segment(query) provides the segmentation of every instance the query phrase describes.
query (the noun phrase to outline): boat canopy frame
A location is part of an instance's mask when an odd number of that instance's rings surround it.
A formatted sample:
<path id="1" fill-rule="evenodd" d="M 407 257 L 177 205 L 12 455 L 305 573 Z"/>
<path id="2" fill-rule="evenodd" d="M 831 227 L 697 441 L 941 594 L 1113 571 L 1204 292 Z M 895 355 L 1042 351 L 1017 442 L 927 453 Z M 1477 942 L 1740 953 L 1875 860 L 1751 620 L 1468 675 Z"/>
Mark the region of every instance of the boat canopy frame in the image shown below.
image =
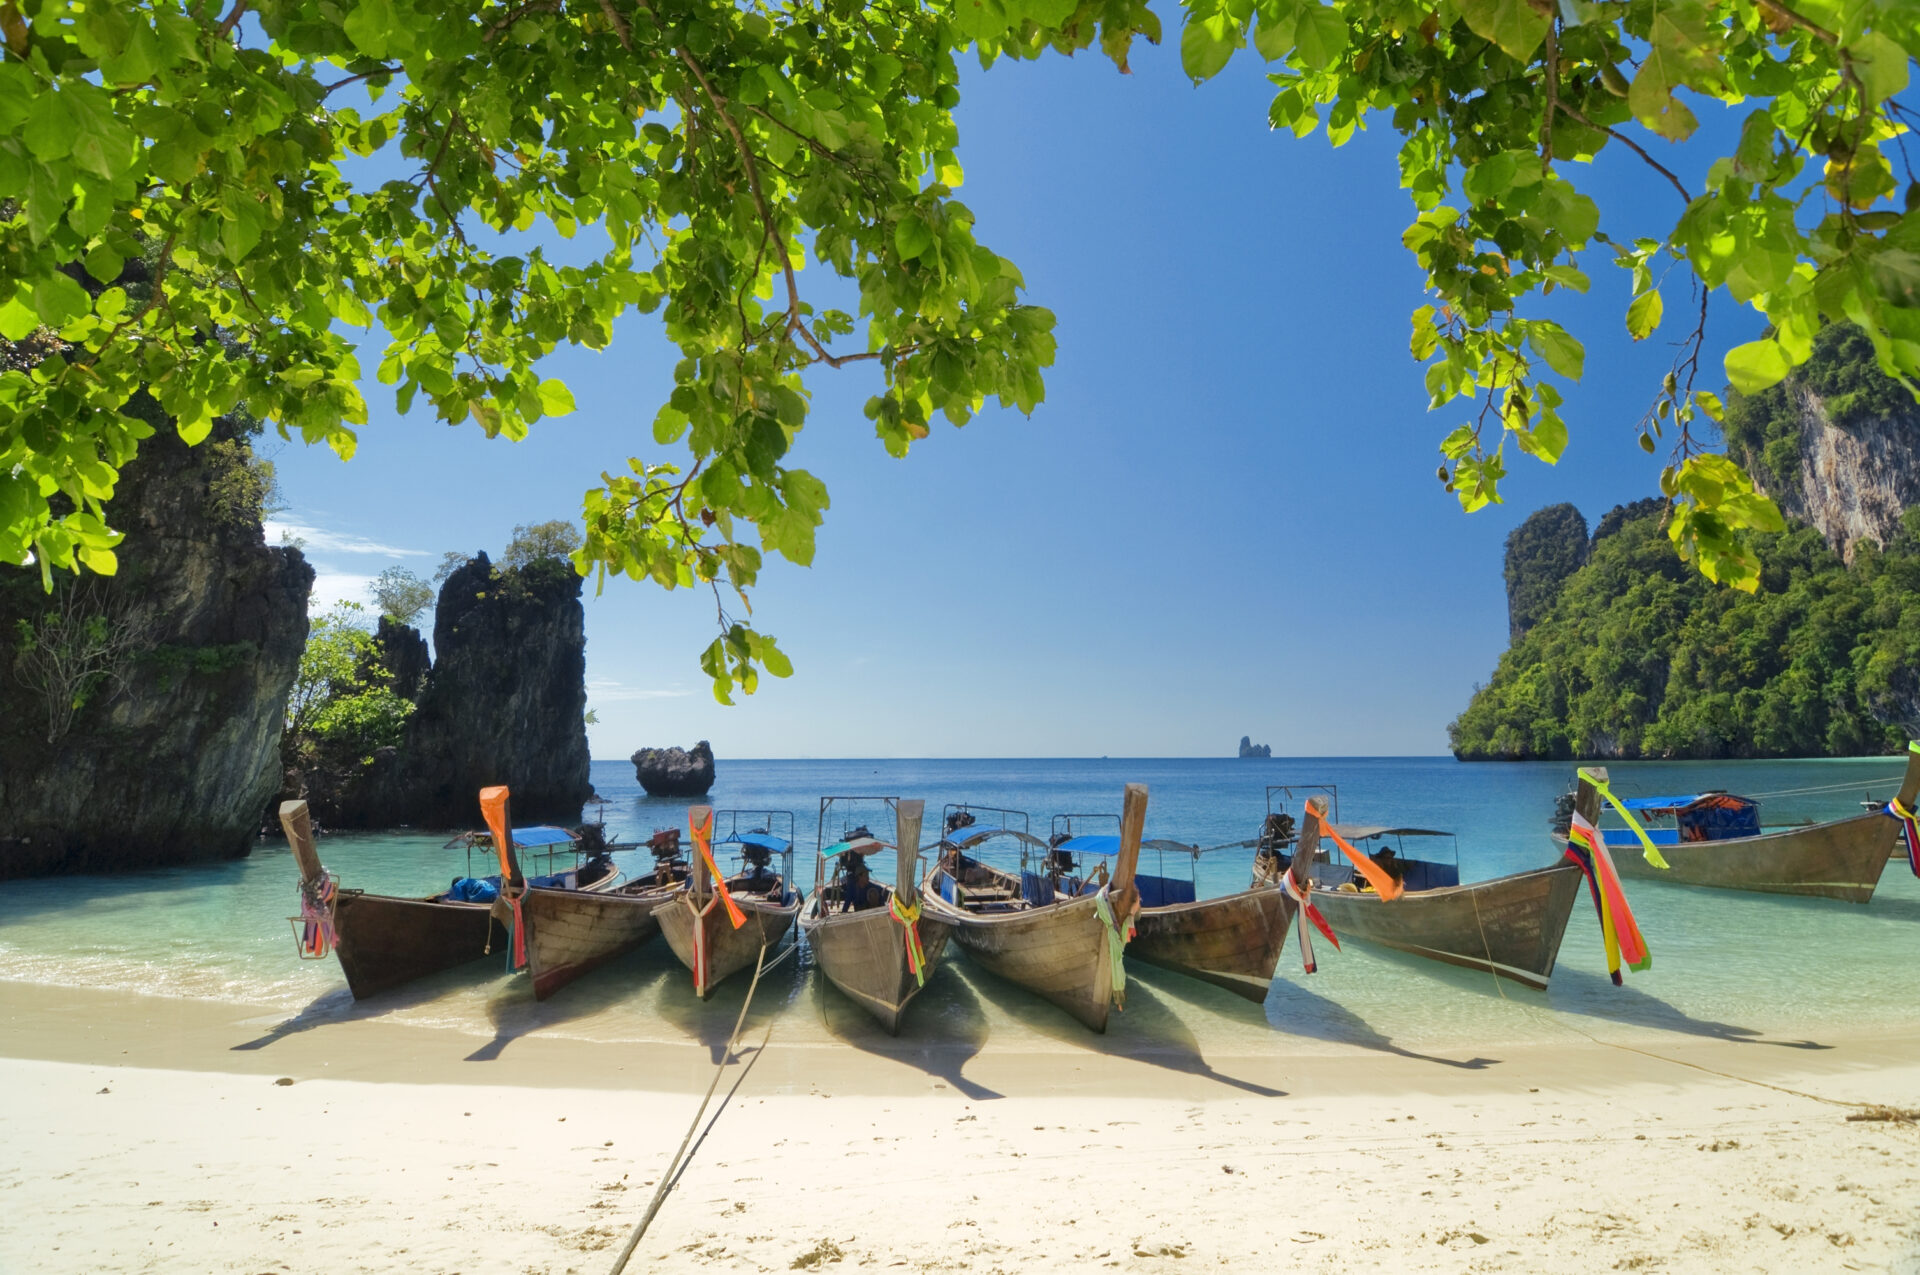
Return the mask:
<path id="1" fill-rule="evenodd" d="M 870 848 L 863 848 L 860 853 L 871 854 L 873 850 L 898 850 L 898 796 L 837 795 L 821 797 L 816 837 L 816 868 L 814 882 L 815 892 L 838 885 L 841 874 L 842 853 L 853 845 L 848 836 L 860 827 L 867 827 Z M 839 810 L 860 809 L 862 805 L 884 814 L 891 827 L 884 836 L 872 829 L 872 820 L 843 818 L 841 832 L 831 844 L 826 840 L 830 815 Z M 874 873 L 875 877 L 891 889 L 900 883 L 890 878 L 897 876 L 898 855 L 889 863 L 883 857 L 879 864 L 887 869 L 885 874 Z M 924 874 L 922 847 L 914 846 L 914 879 L 906 884 L 914 888 Z M 829 877 L 827 863 L 830 853 L 834 863 Z"/>
<path id="2" fill-rule="evenodd" d="M 522 876 L 529 879 L 556 875 L 556 862 L 562 855 L 571 856 L 573 871 L 581 867 L 581 856 L 589 851 L 579 833 L 556 825 L 532 825 L 511 829 L 515 859 L 519 863 Z M 490 829 L 459 833 L 443 846 L 443 850 L 462 848 L 466 851 L 467 878 L 478 880 L 499 874 L 499 855 Z M 476 878 L 471 860 L 474 852 L 483 852 L 492 871 L 485 870 Z M 544 871 L 533 871 L 533 865 L 543 860 Z"/>
<path id="3" fill-rule="evenodd" d="M 750 836 L 783 841 L 784 849 L 768 846 L 769 850 L 779 857 L 781 877 L 787 894 L 797 893 L 794 877 L 794 846 L 796 818 L 792 811 L 767 809 L 715 809 L 712 814 L 712 845 L 717 860 L 721 846 L 739 846 L 742 866 L 750 862 L 745 855 L 747 846 L 761 843 L 747 840 Z M 784 821 L 784 835 L 777 831 Z"/>

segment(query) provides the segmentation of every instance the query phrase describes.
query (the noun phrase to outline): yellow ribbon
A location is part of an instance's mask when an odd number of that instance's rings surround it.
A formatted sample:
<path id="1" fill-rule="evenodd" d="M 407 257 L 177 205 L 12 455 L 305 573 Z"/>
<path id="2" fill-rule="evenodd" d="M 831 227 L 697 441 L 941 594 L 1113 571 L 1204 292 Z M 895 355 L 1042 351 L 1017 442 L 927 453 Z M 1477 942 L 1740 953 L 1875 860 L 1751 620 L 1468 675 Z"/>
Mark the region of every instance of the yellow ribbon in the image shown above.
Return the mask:
<path id="1" fill-rule="evenodd" d="M 897 892 L 892 895 L 888 912 L 903 928 L 906 952 L 910 970 L 915 974 L 918 985 L 924 987 L 925 981 L 925 953 L 917 928 L 917 923 L 921 916 L 921 909 L 918 902 L 903 904 Z"/>
<path id="2" fill-rule="evenodd" d="M 1125 938 L 1121 935 L 1119 926 L 1109 901 L 1108 889 L 1103 885 L 1095 898 L 1095 909 L 1099 919 L 1103 922 L 1110 966 L 1111 986 L 1115 994 L 1124 992 L 1126 981 L 1124 963 Z"/>
<path id="3" fill-rule="evenodd" d="M 1597 778 L 1589 769 L 1581 768 L 1577 771 L 1578 777 L 1587 781 L 1620 816 L 1639 841 L 1643 849 L 1643 857 L 1648 864 L 1660 869 L 1669 869 L 1670 865 L 1660 853 L 1647 832 L 1624 805 L 1611 791 L 1607 782 Z"/>

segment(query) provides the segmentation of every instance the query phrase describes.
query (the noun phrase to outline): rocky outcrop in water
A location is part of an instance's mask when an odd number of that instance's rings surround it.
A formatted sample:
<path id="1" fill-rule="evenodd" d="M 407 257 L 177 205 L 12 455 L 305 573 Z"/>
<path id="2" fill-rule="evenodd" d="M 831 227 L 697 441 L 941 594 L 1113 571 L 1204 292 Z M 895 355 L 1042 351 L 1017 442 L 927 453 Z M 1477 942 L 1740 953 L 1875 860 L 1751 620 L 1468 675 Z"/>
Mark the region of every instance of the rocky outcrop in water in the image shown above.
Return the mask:
<path id="1" fill-rule="evenodd" d="M 0 567 L 0 877 L 140 868 L 245 856 L 281 778 L 278 751 L 285 705 L 306 636 L 312 569 L 297 549 L 266 546 L 259 516 L 262 481 L 243 436 L 224 422 L 207 442 L 189 449 L 164 423 L 124 470 L 109 511 L 115 526 L 126 532 L 115 577 L 62 577 L 52 597 L 43 592 L 38 570 Z"/>
<path id="2" fill-rule="evenodd" d="M 702 740 L 690 751 L 679 747 L 639 749 L 631 757 L 638 780 L 648 795 L 655 797 L 690 798 L 702 796 L 709 792 L 714 781 L 714 758 L 708 741 Z"/>
<path id="3" fill-rule="evenodd" d="M 481 786 L 508 784 L 515 822 L 575 822 L 592 792 L 585 720 L 584 612 L 580 602 L 581 578 L 561 559 L 540 559 L 518 568 L 496 569 L 482 552 L 444 582 L 435 614 L 434 661 L 427 668 L 425 642 L 413 629 L 383 619 L 375 644 L 398 692 L 413 684 L 421 687 L 401 745 L 377 751 L 372 764 L 339 773 L 288 774 L 288 795 L 305 797 L 325 826 L 366 828 L 408 825 L 448 828 L 475 826 L 479 819 L 477 795 Z"/>
<path id="4" fill-rule="evenodd" d="M 1262 759 L 1271 757 L 1271 745 L 1253 745 L 1249 736 L 1243 736 L 1239 742 L 1238 757 L 1242 759 Z"/>

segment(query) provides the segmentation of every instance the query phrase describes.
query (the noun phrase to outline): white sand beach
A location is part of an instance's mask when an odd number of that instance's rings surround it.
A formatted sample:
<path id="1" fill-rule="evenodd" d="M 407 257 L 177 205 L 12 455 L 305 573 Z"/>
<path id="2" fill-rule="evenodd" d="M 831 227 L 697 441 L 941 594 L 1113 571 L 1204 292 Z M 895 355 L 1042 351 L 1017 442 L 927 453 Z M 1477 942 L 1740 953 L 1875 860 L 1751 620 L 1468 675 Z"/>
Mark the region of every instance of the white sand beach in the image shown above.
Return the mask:
<path id="1" fill-rule="evenodd" d="M 1920 1126 L 1875 1118 L 1866 1104 L 1920 1107 L 1920 1039 L 1829 1040 L 1820 1050 L 1701 1040 L 1505 1050 L 1495 1066 L 1387 1052 L 1209 1059 L 1202 1070 L 1098 1053 L 981 1053 L 968 1061 L 965 1093 L 917 1061 L 781 1040 L 778 1022 L 761 1058 L 756 1028 L 721 1083 L 738 1086 L 635 1256 L 631 1271 L 919 1270 L 969 1272 L 1242 1269 L 1464 1271 L 1920 1271 Z M 530 1039 L 481 1062 L 472 1035 L 365 1019 L 278 1037 L 246 1007 L 0 983 L 1 1269 L 11 1272 L 603 1272 L 641 1214 L 714 1072 L 710 1047 Z"/>

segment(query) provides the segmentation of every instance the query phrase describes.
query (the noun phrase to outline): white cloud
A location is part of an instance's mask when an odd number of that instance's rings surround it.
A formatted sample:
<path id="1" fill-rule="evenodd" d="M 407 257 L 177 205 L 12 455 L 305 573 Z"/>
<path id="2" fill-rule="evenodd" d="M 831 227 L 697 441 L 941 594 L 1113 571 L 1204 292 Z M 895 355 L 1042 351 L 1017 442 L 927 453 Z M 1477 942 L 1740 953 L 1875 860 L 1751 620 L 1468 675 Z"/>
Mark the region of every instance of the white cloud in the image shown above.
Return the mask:
<path id="1" fill-rule="evenodd" d="M 648 688 L 630 687 L 616 680 L 588 680 L 587 687 L 589 701 L 597 703 L 610 703 L 684 697 L 693 694 L 691 690 L 676 688 Z"/>
<path id="2" fill-rule="evenodd" d="M 350 601 L 368 605 L 372 602 L 372 587 L 375 581 L 373 576 L 335 571 L 316 564 L 316 576 L 308 607 L 309 614 L 316 616 L 328 611 L 339 602 Z"/>
<path id="3" fill-rule="evenodd" d="M 268 541 L 275 544 L 290 540 L 301 542 L 305 549 L 312 552 L 376 555 L 390 557 L 431 557 L 427 551 L 395 547 L 355 535 L 335 532 L 302 523 L 278 520 L 269 520 L 263 525 Z"/>

